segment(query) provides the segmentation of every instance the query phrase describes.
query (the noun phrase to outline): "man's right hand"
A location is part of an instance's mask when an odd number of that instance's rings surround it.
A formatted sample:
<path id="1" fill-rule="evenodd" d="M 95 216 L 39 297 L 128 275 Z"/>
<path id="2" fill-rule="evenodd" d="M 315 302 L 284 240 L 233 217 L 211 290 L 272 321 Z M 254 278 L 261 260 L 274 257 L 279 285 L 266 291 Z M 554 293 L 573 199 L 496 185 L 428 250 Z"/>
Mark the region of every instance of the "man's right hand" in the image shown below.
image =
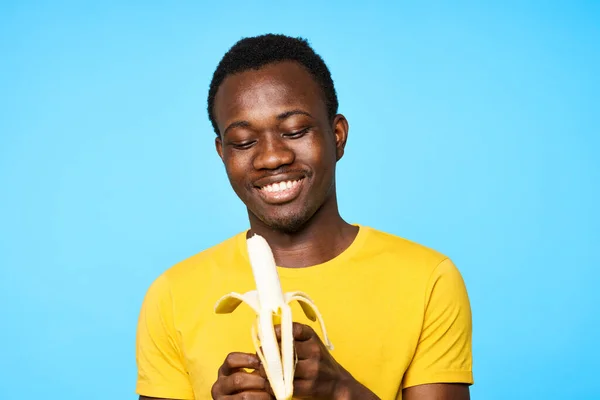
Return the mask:
<path id="1" fill-rule="evenodd" d="M 254 354 L 234 352 L 228 355 L 219 370 L 217 380 L 212 387 L 211 393 L 213 400 L 233 400 L 237 399 L 252 400 L 273 400 L 268 382 L 259 372 L 261 367 L 259 358 Z M 253 372 L 247 372 L 243 369 L 253 370 Z"/>

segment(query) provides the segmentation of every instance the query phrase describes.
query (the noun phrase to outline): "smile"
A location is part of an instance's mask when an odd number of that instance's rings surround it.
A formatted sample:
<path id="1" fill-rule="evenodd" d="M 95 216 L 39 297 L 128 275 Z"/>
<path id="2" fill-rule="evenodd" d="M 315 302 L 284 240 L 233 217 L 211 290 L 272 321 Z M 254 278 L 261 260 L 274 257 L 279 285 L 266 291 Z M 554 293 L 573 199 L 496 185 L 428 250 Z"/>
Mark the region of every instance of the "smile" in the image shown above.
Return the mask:
<path id="1" fill-rule="evenodd" d="M 297 197 L 302 189 L 304 178 L 296 180 L 290 180 L 272 183 L 261 187 L 257 189 L 261 196 L 266 202 L 276 204 L 291 201 Z"/>

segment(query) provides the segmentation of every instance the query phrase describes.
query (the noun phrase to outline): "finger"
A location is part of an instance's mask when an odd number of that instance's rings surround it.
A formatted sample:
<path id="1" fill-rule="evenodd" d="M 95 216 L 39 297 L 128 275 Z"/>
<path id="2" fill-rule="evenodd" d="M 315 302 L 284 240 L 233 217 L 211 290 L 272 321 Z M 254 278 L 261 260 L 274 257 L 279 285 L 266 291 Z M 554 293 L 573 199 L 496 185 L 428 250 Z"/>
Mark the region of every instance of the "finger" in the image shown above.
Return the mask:
<path id="1" fill-rule="evenodd" d="M 318 392 L 322 392 L 317 385 L 315 380 L 295 379 L 294 382 L 294 396 L 302 398 L 321 398 L 320 395 L 323 394 Z"/>
<path id="2" fill-rule="evenodd" d="M 299 360 L 319 360 L 323 359 L 326 354 L 327 350 L 319 341 L 313 340 L 308 341 L 299 341 L 295 342 L 295 348 L 296 354 Z"/>
<path id="3" fill-rule="evenodd" d="M 274 398 L 269 394 L 265 392 L 259 391 L 246 391 L 241 393 L 219 397 L 220 400 L 273 400 Z"/>
<path id="4" fill-rule="evenodd" d="M 261 363 L 259 368 L 253 371 L 252 374 L 255 374 L 260 376 L 265 380 L 266 384 L 265 388 L 264 390 L 274 396 L 274 393 L 271 386 L 263 364 Z"/>
<path id="5" fill-rule="evenodd" d="M 239 371 L 239 370 L 243 368 L 254 369 L 258 369 L 260 362 L 258 357 L 254 354 L 245 353 L 239 352 L 233 352 L 228 354 L 225 360 L 219 369 L 218 376 L 227 376 Z"/>
<path id="6" fill-rule="evenodd" d="M 256 374 L 257 373 L 265 379 L 267 379 L 266 371 L 263 364 L 261 363 L 258 369 L 255 370 Z"/>
<path id="7" fill-rule="evenodd" d="M 314 360 L 304 359 L 297 362 L 294 374 L 294 379 L 305 380 L 317 380 L 319 373 L 319 362 Z"/>
<path id="8" fill-rule="evenodd" d="M 227 395 L 234 394 L 246 391 L 265 391 L 267 384 L 267 380 L 257 374 L 240 371 L 228 376 L 221 377 L 220 388 L 220 393 Z"/>
<path id="9" fill-rule="evenodd" d="M 295 341 L 305 341 L 309 340 L 314 337 L 318 337 L 315 332 L 311 327 L 307 325 L 294 322 L 292 328 L 293 337 Z M 275 331 L 278 340 L 281 340 L 281 325 L 274 325 Z"/>

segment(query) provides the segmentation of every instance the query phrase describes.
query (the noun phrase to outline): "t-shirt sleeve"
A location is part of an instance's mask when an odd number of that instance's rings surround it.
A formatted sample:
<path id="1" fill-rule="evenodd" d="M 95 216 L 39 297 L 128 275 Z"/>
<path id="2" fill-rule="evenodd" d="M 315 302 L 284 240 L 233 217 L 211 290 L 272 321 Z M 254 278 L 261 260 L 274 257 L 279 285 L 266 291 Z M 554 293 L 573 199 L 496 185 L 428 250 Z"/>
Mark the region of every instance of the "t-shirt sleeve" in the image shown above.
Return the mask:
<path id="1" fill-rule="evenodd" d="M 150 287 L 144 299 L 139 317 L 136 340 L 136 359 L 138 370 L 136 392 L 140 395 L 151 397 L 177 399 L 193 399 L 194 395 L 187 371 L 185 367 L 173 319 L 173 303 L 167 279 L 164 275 L 154 281 Z"/>
<path id="2" fill-rule="evenodd" d="M 466 288 L 460 273 L 450 259 L 445 259 L 436 267 L 431 276 L 426 290 L 424 321 L 415 354 L 404 376 L 402 388 L 431 383 L 458 383 L 473 384 L 472 365 L 472 320 L 470 304 Z"/>

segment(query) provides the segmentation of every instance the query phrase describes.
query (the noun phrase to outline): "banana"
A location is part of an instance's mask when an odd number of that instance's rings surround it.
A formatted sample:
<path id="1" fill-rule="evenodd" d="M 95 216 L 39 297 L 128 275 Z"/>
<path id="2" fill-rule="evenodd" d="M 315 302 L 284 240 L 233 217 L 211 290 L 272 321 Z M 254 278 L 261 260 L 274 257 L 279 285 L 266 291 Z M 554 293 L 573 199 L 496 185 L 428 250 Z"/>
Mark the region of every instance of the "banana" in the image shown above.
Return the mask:
<path id="1" fill-rule="evenodd" d="M 255 283 L 257 289 L 242 294 L 235 292 L 230 293 L 220 298 L 215 305 L 215 313 L 220 314 L 232 313 L 241 303 L 245 303 L 254 310 L 257 316 L 251 330 L 255 350 L 264 367 L 269 382 L 277 400 L 287 400 L 292 399 L 293 391 L 293 380 L 297 359 L 294 349 L 292 312 L 290 306 L 291 301 L 298 301 L 305 315 L 313 322 L 318 320 L 323 336 L 324 343 L 328 349 L 333 350 L 333 346 L 328 337 L 323 319 L 315 304 L 305 293 L 298 291 L 283 293 L 280 282 L 275 261 L 271 250 L 265 239 L 257 234 L 247 240 L 247 247 Z M 280 349 L 274 328 L 277 323 L 281 323 L 281 349 Z"/>

